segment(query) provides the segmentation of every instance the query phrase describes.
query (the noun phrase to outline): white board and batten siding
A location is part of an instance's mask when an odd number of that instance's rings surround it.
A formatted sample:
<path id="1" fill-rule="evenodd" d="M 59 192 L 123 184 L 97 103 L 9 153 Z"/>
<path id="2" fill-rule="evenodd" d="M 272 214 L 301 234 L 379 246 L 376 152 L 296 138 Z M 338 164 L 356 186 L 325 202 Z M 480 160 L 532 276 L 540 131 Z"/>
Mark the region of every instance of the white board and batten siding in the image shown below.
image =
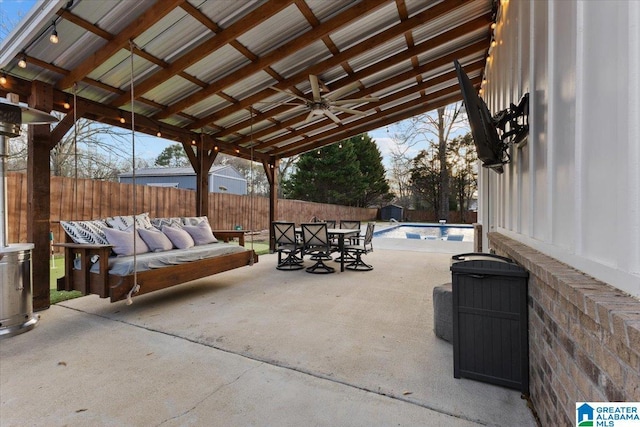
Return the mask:
<path id="1" fill-rule="evenodd" d="M 525 92 L 530 94 L 530 132 L 526 145 L 510 149 L 511 161 L 502 175 L 483 168 L 480 178 L 479 220 L 487 231 L 498 231 L 553 257 L 638 298 L 640 292 L 640 1 L 596 1 L 555 0 L 551 1 L 511 1 L 504 3 L 496 34 L 498 45 L 491 51 L 484 96 L 492 115 L 516 102 Z"/>

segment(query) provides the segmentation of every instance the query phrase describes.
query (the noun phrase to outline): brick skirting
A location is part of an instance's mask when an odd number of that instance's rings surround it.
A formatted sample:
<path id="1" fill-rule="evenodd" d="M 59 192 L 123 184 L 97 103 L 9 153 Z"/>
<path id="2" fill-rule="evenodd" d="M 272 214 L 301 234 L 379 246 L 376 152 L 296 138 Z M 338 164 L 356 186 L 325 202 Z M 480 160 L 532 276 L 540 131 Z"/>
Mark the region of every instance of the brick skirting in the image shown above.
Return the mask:
<path id="1" fill-rule="evenodd" d="M 640 401 L 640 301 L 617 289 L 502 234 L 494 232 L 488 234 L 490 246 L 496 253 L 513 259 L 530 272 L 528 288 L 530 398 L 543 426 L 560 425 L 575 426 L 575 401 Z"/>

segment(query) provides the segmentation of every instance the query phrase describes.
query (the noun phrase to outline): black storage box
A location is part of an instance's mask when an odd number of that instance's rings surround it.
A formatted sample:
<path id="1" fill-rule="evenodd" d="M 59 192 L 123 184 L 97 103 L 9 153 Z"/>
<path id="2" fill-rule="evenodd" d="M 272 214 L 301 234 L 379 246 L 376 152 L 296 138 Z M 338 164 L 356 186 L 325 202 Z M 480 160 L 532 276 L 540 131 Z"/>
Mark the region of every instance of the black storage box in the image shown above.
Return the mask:
<path id="1" fill-rule="evenodd" d="M 508 258 L 482 253 L 470 253 L 453 256 L 451 265 L 452 279 L 454 370 L 454 378 L 463 377 L 517 389 L 528 395 L 528 343 L 527 290 L 528 272 Z"/>

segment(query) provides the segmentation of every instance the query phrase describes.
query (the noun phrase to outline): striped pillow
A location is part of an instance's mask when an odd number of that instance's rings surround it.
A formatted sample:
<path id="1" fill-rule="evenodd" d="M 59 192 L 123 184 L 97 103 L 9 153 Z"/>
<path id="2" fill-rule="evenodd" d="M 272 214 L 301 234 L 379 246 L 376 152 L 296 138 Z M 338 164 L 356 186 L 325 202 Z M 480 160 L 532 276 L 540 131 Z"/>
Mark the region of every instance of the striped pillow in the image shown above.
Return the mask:
<path id="1" fill-rule="evenodd" d="M 109 226 L 102 220 L 90 220 L 88 221 L 59 221 L 62 227 L 75 243 L 94 244 L 109 244 L 104 231 Z"/>
<path id="2" fill-rule="evenodd" d="M 115 216 L 106 218 L 105 221 L 107 225 L 115 229 L 123 231 L 128 229 L 133 226 L 134 222 L 134 215 L 128 215 L 126 216 Z M 139 214 L 135 215 L 135 222 L 137 228 L 143 228 L 147 229 L 153 227 L 149 217 L 149 212 Z"/>

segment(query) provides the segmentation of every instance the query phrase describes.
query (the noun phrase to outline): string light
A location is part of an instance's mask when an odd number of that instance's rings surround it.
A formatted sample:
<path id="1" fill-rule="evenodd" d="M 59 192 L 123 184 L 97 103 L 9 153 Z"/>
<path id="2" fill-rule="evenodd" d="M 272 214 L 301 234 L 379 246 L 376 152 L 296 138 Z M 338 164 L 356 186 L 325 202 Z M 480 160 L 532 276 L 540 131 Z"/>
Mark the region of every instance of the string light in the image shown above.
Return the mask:
<path id="1" fill-rule="evenodd" d="M 64 109 L 70 109 L 71 106 L 70 105 L 68 95 L 65 99 L 65 100 L 63 104 Z"/>
<path id="2" fill-rule="evenodd" d="M 123 124 L 124 124 L 126 120 L 125 119 L 122 113 L 120 113 L 119 118 L 120 123 Z"/>
<path id="3" fill-rule="evenodd" d="M 0 84 L 3 85 L 7 84 L 7 81 L 6 74 L 3 73 L 0 77 Z"/>
<path id="4" fill-rule="evenodd" d="M 53 30 L 49 38 L 50 42 L 54 44 L 57 44 L 59 41 L 58 33 L 57 33 L 55 21 L 54 20 L 53 26 Z"/>
<path id="5" fill-rule="evenodd" d="M 161 137 L 162 135 L 160 128 L 159 128 L 156 134 L 157 137 Z"/>
<path id="6" fill-rule="evenodd" d="M 497 45 L 497 43 L 495 39 L 493 41 L 492 39 L 491 46 L 492 47 L 498 46 Z"/>
<path id="7" fill-rule="evenodd" d="M 18 62 L 18 66 L 21 68 L 26 68 L 27 66 L 26 57 L 27 56 L 23 53 L 19 61 Z"/>
<path id="8" fill-rule="evenodd" d="M 498 26 L 497 25 L 495 22 L 491 24 L 491 29 L 494 30 L 496 30 L 494 29 Z"/>

